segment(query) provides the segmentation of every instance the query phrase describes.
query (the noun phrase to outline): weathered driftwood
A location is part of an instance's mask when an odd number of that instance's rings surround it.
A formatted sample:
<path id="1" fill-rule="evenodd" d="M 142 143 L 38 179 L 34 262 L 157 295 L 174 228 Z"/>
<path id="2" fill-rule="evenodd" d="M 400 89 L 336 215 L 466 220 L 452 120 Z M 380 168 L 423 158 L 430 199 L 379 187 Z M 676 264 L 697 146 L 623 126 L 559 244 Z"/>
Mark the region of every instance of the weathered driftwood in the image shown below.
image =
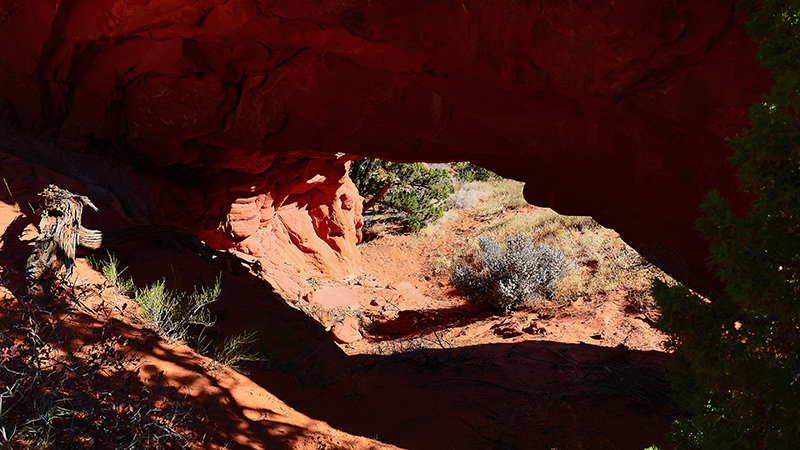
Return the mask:
<path id="1" fill-rule="evenodd" d="M 31 291 L 40 295 L 49 296 L 51 286 L 63 267 L 66 271 L 65 278 L 70 279 L 73 270 L 76 248 L 80 238 L 81 222 L 84 205 L 97 209 L 87 197 L 77 195 L 51 184 L 39 194 L 40 204 L 36 212 L 41 216 L 39 226 L 40 234 L 36 241 L 34 248 L 27 262 L 26 275 L 31 287 Z"/>
<path id="2" fill-rule="evenodd" d="M 40 233 L 26 266 L 26 274 L 32 293 L 49 298 L 52 286 L 64 268 L 64 279 L 68 281 L 71 277 L 74 266 L 76 249 L 78 246 L 90 249 L 97 249 L 113 247 L 125 243 L 145 238 L 158 238 L 179 247 L 183 245 L 207 257 L 204 246 L 184 230 L 167 226 L 132 226 L 106 231 L 88 229 L 81 224 L 83 209 L 86 205 L 98 211 L 88 197 L 77 195 L 51 184 L 39 194 L 39 207 L 36 212 L 41 216 L 39 225 Z"/>

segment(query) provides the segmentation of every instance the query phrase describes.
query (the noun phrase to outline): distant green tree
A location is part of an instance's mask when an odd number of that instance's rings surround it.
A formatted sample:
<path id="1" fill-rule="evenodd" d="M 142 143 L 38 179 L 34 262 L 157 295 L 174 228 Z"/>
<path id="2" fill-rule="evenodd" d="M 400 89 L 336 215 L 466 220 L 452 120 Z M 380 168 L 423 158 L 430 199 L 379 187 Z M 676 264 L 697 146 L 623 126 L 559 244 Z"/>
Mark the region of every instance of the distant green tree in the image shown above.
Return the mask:
<path id="1" fill-rule="evenodd" d="M 750 215 L 738 218 L 720 193 L 712 192 L 701 207 L 702 215 L 696 228 L 710 244 L 712 264 L 726 289 L 718 298 L 702 299 L 684 287 L 670 287 L 655 281 L 653 293 L 663 312 L 657 326 L 668 334 L 668 348 L 674 351 L 670 361 L 671 376 L 678 401 L 691 416 L 674 423 L 672 437 L 679 449 L 797 449 L 800 443 L 800 121 L 800 0 L 759 0 L 741 2 L 739 6 L 748 17 L 748 30 L 760 44 L 759 61 L 775 77 L 772 94 L 751 108 L 751 127 L 729 142 L 735 150 L 733 161 L 737 166 L 742 189 L 756 197 Z"/>
<path id="2" fill-rule="evenodd" d="M 472 182 L 476 181 L 480 182 L 500 179 L 501 177 L 493 172 L 469 161 L 458 162 L 450 163 L 450 167 L 454 170 L 458 179 L 467 182 Z"/>
<path id="3" fill-rule="evenodd" d="M 455 190 L 447 170 L 440 168 L 431 168 L 425 163 L 398 163 L 372 158 L 364 158 L 353 162 L 350 171 L 350 177 L 358 188 L 361 195 L 368 199 L 364 206 L 364 211 L 374 207 L 397 211 L 403 214 L 405 225 L 410 231 L 416 231 L 443 215 L 447 200 Z"/>

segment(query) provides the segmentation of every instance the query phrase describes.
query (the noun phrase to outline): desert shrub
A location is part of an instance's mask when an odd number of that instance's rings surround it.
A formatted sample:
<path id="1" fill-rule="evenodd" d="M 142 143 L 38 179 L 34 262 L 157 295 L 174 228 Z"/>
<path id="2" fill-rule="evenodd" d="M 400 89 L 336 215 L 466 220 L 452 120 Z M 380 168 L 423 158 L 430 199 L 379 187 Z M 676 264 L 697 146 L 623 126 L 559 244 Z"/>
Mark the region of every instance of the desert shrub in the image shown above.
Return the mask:
<path id="1" fill-rule="evenodd" d="M 190 336 L 191 331 L 213 326 L 216 322 L 207 306 L 216 301 L 221 294 L 221 278 L 217 278 L 214 287 L 194 286 L 192 293 L 167 288 L 166 278 L 142 288 L 136 287 L 132 278 L 124 278 L 120 275 L 125 271 L 119 269 L 119 261 L 114 255 L 109 253 L 108 260 L 89 259 L 90 265 L 101 273 L 122 295 L 130 295 L 141 308 L 143 317 L 156 332 L 167 338 L 186 342 L 190 337 L 197 342 L 198 336 Z"/>
<path id="2" fill-rule="evenodd" d="M 450 167 L 455 172 L 458 179 L 464 182 L 481 182 L 501 179 L 501 177 L 493 172 L 487 169 L 468 161 L 462 161 L 460 162 L 456 162 L 450 163 Z"/>
<path id="3" fill-rule="evenodd" d="M 211 327 L 215 322 L 207 306 L 217 300 L 221 292 L 219 277 L 213 287 L 195 286 L 191 294 L 167 288 L 165 279 L 142 288 L 134 288 L 134 299 L 141 306 L 145 318 L 159 334 L 170 339 L 185 341 L 193 327 Z"/>
<path id="4" fill-rule="evenodd" d="M 480 200 L 480 195 L 481 183 L 471 182 L 462 184 L 448 200 L 448 202 L 453 208 L 457 209 L 466 210 L 474 208 Z"/>
<path id="5" fill-rule="evenodd" d="M 697 229 L 710 244 L 712 266 L 725 287 L 725 291 L 705 300 L 683 286 L 670 287 L 655 282 L 655 297 L 663 311 L 657 326 L 668 335 L 667 347 L 674 352 L 670 361 L 670 373 L 679 404 L 690 414 L 674 423 L 672 436 L 678 449 L 795 449 L 800 441 L 800 241 L 800 99 L 800 0 L 766 0 L 742 2 L 749 17 L 748 29 L 760 44 L 759 60 L 773 75 L 772 95 L 755 104 L 751 110 L 751 127 L 730 142 L 735 151 L 733 159 L 742 190 L 755 198 L 747 216 L 737 216 L 722 195 L 713 191 L 703 203 Z"/>
<path id="6" fill-rule="evenodd" d="M 443 168 L 431 168 L 425 163 L 398 163 L 372 158 L 364 158 L 353 162 L 349 174 L 361 195 L 368 199 L 364 206 L 365 211 L 373 207 L 379 209 L 399 212 L 402 216 L 405 227 L 412 231 L 416 231 L 442 216 L 445 210 L 447 199 L 455 190 L 448 172 Z"/>
<path id="7" fill-rule="evenodd" d="M 616 291 L 626 291 L 632 302 L 638 301 L 640 311 L 653 307 L 650 291 L 652 277 L 659 277 L 671 283 L 670 278 L 646 261 L 621 239 L 609 237 L 613 231 L 604 228 L 588 216 L 562 216 L 551 210 L 522 214 L 515 214 L 480 225 L 474 232 L 478 235 L 490 235 L 502 243 L 508 236 L 521 235 L 538 244 L 545 244 L 562 252 L 571 269 L 567 271 L 550 298 L 554 302 L 565 303 L 583 296 L 600 295 Z M 466 237 L 460 239 L 454 259 L 471 261 L 478 260 L 481 250 L 478 239 Z"/>
<path id="8" fill-rule="evenodd" d="M 73 449 L 155 449 L 192 448 L 208 431 L 208 423 L 202 418 L 206 413 L 191 399 L 177 398 L 161 379 L 151 379 L 152 387 L 139 380 L 136 355 L 119 350 L 122 338 L 111 322 L 88 324 L 99 328 L 100 333 L 90 333 L 88 342 L 84 341 L 77 349 L 65 353 L 57 346 L 74 333 L 62 321 L 52 320 L 55 315 L 34 305 L 22 304 L 13 308 L 15 317 L 3 316 L 0 320 L 0 448 Z"/>
<path id="9" fill-rule="evenodd" d="M 511 235 L 506 238 L 505 248 L 492 237 L 482 235 L 479 239 L 480 250 L 476 259 L 471 261 L 463 260 L 455 263 L 451 277 L 451 283 L 464 295 L 477 303 L 487 305 L 509 311 L 523 305 L 533 305 L 543 296 L 552 292 L 565 273 L 567 266 L 567 261 L 559 250 L 544 244 L 536 244 L 521 235 Z"/>
<path id="10" fill-rule="evenodd" d="M 220 364 L 231 368 L 246 375 L 247 373 L 242 364 L 249 362 L 259 362 L 263 359 L 254 348 L 254 344 L 258 343 L 258 333 L 255 331 L 246 331 L 242 333 L 230 335 L 220 342 L 218 342 L 213 347 L 212 353 L 216 361 Z"/>
<path id="11" fill-rule="evenodd" d="M 135 302 L 142 308 L 143 319 L 160 335 L 167 338 L 181 341 L 191 346 L 201 354 L 213 357 L 216 361 L 211 368 L 222 365 L 244 373 L 242 363 L 261 360 L 251 348 L 255 341 L 255 333 L 247 332 L 229 335 L 221 341 L 210 338 L 204 331 L 216 323 L 208 307 L 221 296 L 221 278 L 217 279 L 213 287 L 194 286 L 192 294 L 168 288 L 165 279 L 141 288 L 135 287 L 132 278 L 122 278 L 118 260 L 110 253 L 107 261 L 92 259 L 89 263 L 99 271 L 124 295 L 132 294 Z"/>

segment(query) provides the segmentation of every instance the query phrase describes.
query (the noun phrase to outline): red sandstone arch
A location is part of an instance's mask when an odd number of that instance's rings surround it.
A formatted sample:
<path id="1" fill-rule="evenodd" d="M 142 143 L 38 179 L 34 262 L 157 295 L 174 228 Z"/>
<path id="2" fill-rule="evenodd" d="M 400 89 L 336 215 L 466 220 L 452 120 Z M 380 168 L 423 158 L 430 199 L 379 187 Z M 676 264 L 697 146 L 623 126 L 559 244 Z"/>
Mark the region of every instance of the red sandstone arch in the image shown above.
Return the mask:
<path id="1" fill-rule="evenodd" d="M 275 251 L 267 238 L 250 238 L 272 226 L 303 251 L 292 256 L 327 266 L 333 275 L 353 270 L 358 256 L 324 230 L 339 227 L 356 236 L 358 212 L 341 215 L 341 204 L 354 195 L 343 179 L 343 153 L 409 161 L 473 160 L 508 177 L 526 181 L 525 196 L 531 202 L 568 214 L 586 214 L 619 231 L 634 247 L 655 258 L 671 273 L 701 289 L 710 278 L 704 267 L 705 246 L 691 229 L 703 194 L 714 187 L 729 195 L 740 210 L 747 209 L 747 200 L 736 194 L 734 171 L 726 161 L 731 152 L 723 140 L 746 127 L 748 107 L 769 89 L 770 78 L 755 62 L 756 46 L 745 32 L 732 0 L 698 2 L 654 1 L 381 0 L 253 1 L 26 0 L 5 2 L 0 15 L 0 95 L 8 97 L 25 131 L 49 134 L 59 147 L 59 161 L 72 161 L 70 165 L 52 163 L 52 155 L 20 155 L 56 165 L 116 191 L 130 216 L 145 215 L 193 229 L 218 245 Z M 315 230 L 315 238 L 304 242 L 299 229 Z"/>

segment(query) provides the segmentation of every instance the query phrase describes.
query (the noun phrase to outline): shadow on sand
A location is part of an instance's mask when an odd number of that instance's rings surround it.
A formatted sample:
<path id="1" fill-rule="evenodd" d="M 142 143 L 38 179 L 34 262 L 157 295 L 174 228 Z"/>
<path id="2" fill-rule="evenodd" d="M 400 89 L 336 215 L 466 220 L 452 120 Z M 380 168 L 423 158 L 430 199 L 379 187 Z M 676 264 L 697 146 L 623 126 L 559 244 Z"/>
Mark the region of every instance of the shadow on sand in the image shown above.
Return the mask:
<path id="1" fill-rule="evenodd" d="M 139 286 L 173 276 L 188 290 L 196 284 L 212 285 L 221 276 L 222 297 L 209 307 L 218 319 L 216 327 L 222 336 L 248 329 L 279 333 L 269 349 L 284 356 L 248 365 L 249 379 L 277 398 L 257 404 L 240 396 L 241 381 L 218 377 L 189 354 L 188 349 L 148 337 L 144 345 L 159 364 L 142 361 L 141 370 L 146 375 L 157 375 L 158 367 L 172 367 L 162 382 L 207 404 L 217 405 L 208 413 L 221 424 L 215 443 L 236 442 L 233 448 L 283 448 L 286 442 L 313 441 L 316 431 L 294 425 L 284 404 L 315 420 L 323 421 L 340 430 L 410 449 L 638 449 L 655 444 L 664 445 L 663 435 L 679 413 L 671 402 L 664 374 L 667 355 L 659 352 L 642 352 L 584 344 L 572 345 L 540 340 L 509 344 L 496 344 L 459 348 L 401 350 L 395 354 L 347 357 L 320 324 L 285 303 L 268 284 L 241 268 L 219 265 L 185 250 L 173 252 L 156 242 L 126 244 L 114 251 L 125 271 Z M 477 319 L 456 309 L 414 318 L 412 311 L 387 328 L 398 328 L 410 319 L 415 325 L 402 334 L 419 333 L 426 328 L 453 328 Z M 4 232 L 0 264 L 23 274 L 28 244 L 19 241 L 18 235 L 31 219 L 18 218 Z M 94 317 L 72 310 L 75 335 L 89 331 Z M 142 329 L 119 323 L 120 333 L 141 339 Z M 319 448 L 346 449 L 329 442 Z M 386 341 L 397 336 L 386 332 Z"/>

